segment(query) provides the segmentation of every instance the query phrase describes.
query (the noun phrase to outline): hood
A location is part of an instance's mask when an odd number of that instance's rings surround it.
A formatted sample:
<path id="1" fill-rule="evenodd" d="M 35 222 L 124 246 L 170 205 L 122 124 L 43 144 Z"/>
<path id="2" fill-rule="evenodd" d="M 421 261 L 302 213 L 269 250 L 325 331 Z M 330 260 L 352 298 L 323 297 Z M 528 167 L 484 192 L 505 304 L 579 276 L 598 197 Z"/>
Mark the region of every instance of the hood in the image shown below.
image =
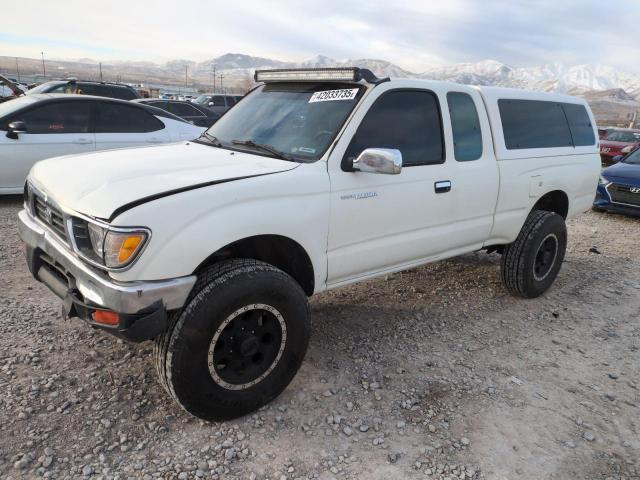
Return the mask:
<path id="1" fill-rule="evenodd" d="M 184 142 L 170 145 L 114 150 L 52 158 L 37 163 L 30 172 L 29 179 L 34 186 L 63 206 L 92 217 L 108 219 L 117 211 L 121 211 L 123 206 L 140 203 L 181 191 L 244 178 L 280 172 L 296 168 L 299 164 L 267 157 L 223 149 L 191 142 Z"/>
<path id="2" fill-rule="evenodd" d="M 640 165 L 624 163 L 625 162 L 619 162 L 603 170 L 602 175 L 611 180 L 614 178 L 621 183 L 636 183 L 640 182 Z"/>

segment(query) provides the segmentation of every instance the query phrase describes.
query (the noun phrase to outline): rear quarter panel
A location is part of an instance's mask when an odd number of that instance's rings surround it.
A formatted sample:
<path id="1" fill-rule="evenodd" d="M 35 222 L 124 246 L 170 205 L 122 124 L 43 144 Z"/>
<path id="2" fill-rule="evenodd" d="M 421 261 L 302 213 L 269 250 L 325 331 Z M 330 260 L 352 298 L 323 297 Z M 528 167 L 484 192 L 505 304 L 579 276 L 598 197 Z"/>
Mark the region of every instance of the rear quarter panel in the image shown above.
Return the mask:
<path id="1" fill-rule="evenodd" d="M 500 188 L 491 237 L 485 245 L 511 243 L 517 236 L 526 218 L 538 200 L 547 193 L 558 190 L 563 191 L 569 199 L 568 219 L 589 209 L 595 196 L 600 168 L 600 158 L 598 153 L 543 157 L 529 157 L 498 161 L 500 176 Z"/>
<path id="2" fill-rule="evenodd" d="M 601 163 L 598 146 L 598 134 L 594 117 L 587 103 L 582 99 L 566 95 L 524 91 L 513 89 L 479 87 L 480 91 L 486 106 L 493 135 L 494 149 L 499 168 L 500 186 L 494 221 L 494 226 L 486 245 L 510 243 L 515 240 L 526 218 L 538 200 L 547 193 L 558 190 L 564 192 L 569 200 L 568 219 L 590 208 L 594 198 L 599 176 Z M 506 147 L 498 103 L 498 99 L 512 99 L 552 101 L 584 105 L 589 115 L 594 134 L 594 144 L 589 146 L 522 149 L 510 150 Z"/>

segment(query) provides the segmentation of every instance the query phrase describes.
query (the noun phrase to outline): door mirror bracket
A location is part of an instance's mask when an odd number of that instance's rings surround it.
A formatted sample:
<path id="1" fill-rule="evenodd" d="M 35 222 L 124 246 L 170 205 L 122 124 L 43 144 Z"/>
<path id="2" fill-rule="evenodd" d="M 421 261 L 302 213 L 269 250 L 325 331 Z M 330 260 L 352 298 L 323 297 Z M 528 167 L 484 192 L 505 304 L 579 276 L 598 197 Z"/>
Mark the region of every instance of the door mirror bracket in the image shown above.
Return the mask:
<path id="1" fill-rule="evenodd" d="M 343 161 L 343 170 L 355 172 L 356 171 L 369 173 L 390 174 L 400 174 L 402 167 L 402 155 L 400 151 L 396 149 L 376 148 L 367 148 L 358 155 L 358 157 L 349 161 Z"/>

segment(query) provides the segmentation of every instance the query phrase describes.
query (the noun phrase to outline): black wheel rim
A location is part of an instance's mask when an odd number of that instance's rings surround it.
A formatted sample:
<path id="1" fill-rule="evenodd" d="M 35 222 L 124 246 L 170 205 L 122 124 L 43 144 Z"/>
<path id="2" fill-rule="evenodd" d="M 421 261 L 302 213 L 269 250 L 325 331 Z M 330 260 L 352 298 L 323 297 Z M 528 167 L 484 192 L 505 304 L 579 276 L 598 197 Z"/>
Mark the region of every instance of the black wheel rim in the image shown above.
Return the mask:
<path id="1" fill-rule="evenodd" d="M 282 355 L 286 341 L 286 326 L 282 315 L 273 307 L 263 304 L 252 304 L 239 309 L 227 317 L 216 331 L 210 345 L 208 353 L 208 361 L 209 371 L 214 381 L 225 388 L 235 390 L 248 388 L 263 380 L 276 366 Z"/>
<path id="2" fill-rule="evenodd" d="M 535 257 L 533 272 L 534 274 L 534 278 L 538 281 L 544 280 L 549 274 L 551 272 L 556 260 L 558 251 L 558 240 L 555 234 L 549 234 L 541 242 Z"/>

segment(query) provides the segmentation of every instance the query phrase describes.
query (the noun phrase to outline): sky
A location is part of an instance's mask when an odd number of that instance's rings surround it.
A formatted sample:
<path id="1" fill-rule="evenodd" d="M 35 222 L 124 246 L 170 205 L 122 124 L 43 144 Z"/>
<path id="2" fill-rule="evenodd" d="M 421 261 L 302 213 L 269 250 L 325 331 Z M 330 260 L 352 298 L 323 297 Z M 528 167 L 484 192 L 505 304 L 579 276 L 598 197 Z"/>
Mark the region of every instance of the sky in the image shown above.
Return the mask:
<path id="1" fill-rule="evenodd" d="M 3 7 L 0 35 L 0 55 L 39 58 L 42 51 L 46 58 L 65 59 L 90 58 L 99 61 L 128 60 L 161 62 L 174 59 L 204 61 L 228 52 L 239 53 L 288 61 L 302 61 L 319 54 L 338 59 L 374 58 L 387 60 L 413 72 L 420 72 L 432 66 L 494 59 L 517 67 L 559 62 L 569 64 L 598 63 L 640 74 L 637 37 L 634 33 L 640 23 L 640 0 L 414 0 L 409 1 L 379 0 L 325 0 L 321 2 L 252 0 L 226 2 L 195 0 L 168 1 L 162 0 L 81 0 L 21 0 L 8 9 Z"/>

